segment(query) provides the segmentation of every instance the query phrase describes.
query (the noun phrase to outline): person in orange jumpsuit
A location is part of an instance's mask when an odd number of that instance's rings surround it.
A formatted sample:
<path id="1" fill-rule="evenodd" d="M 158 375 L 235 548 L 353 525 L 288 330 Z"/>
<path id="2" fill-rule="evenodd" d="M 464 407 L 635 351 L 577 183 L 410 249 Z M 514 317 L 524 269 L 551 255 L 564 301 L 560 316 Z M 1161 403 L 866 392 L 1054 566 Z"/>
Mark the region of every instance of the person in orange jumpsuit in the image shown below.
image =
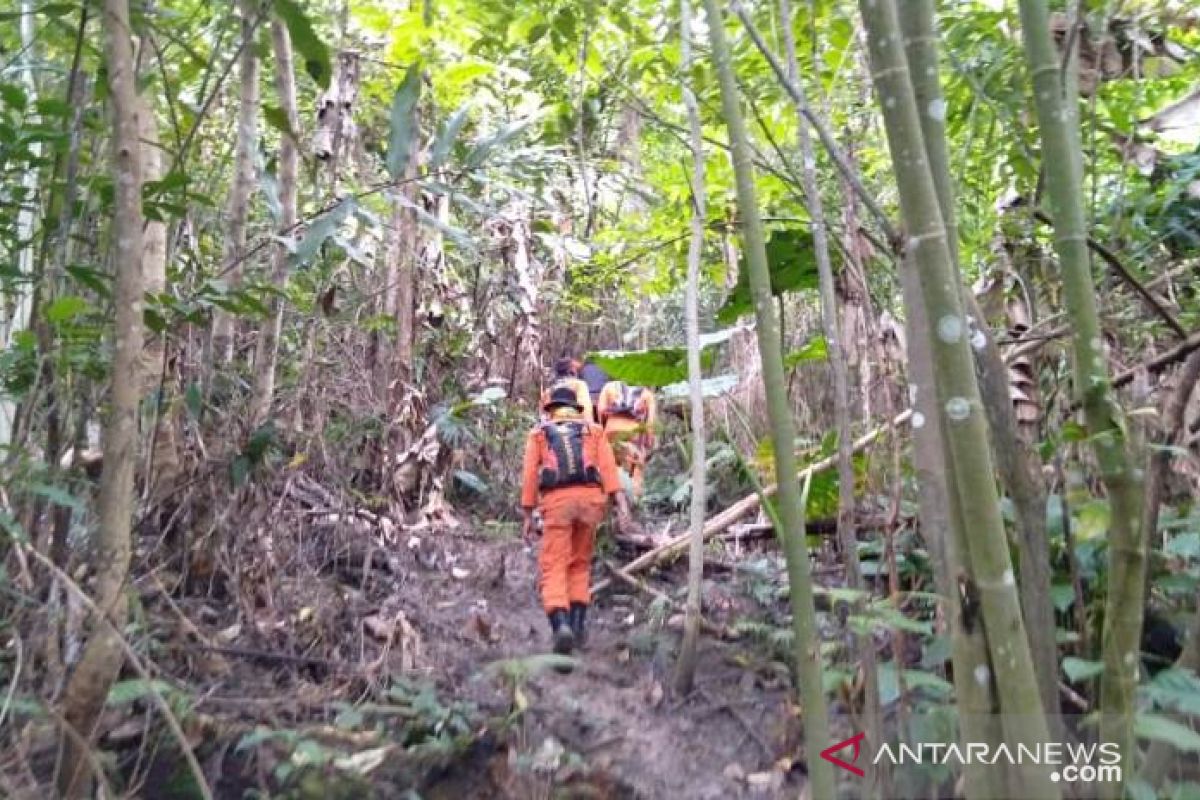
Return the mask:
<path id="1" fill-rule="evenodd" d="M 570 387 L 554 388 L 543 408 L 549 417 L 528 433 L 524 457 L 520 503 L 524 513 L 523 537 L 530 542 L 536 533 L 533 516 L 535 508 L 540 509 L 543 521 L 538 584 L 542 602 L 550 623 L 555 652 L 568 653 L 584 640 L 587 609 L 590 603 L 590 575 L 596 529 L 606 516 L 609 496 L 615 497 L 620 521 L 628 520 L 630 512 L 621 484 L 613 451 L 601 427 L 584 417 L 584 408 Z"/>
<path id="2" fill-rule="evenodd" d="M 643 491 L 645 463 L 655 444 L 656 402 L 653 392 L 648 387 L 633 387 L 619 381 L 609 381 L 602 390 L 597 403 L 598 417 L 617 456 L 619 466 L 629 475 L 634 500 L 640 499 Z"/>
<path id="3" fill-rule="evenodd" d="M 592 400 L 587 384 L 578 378 L 578 371 L 577 362 L 568 357 L 564 357 L 555 362 L 553 379 L 550 385 L 542 391 L 541 401 L 544 408 L 549 401 L 550 396 L 554 389 L 565 387 L 569 388 L 574 392 L 577 402 L 582 406 L 584 418 L 589 421 L 593 421 L 595 417 Z"/>

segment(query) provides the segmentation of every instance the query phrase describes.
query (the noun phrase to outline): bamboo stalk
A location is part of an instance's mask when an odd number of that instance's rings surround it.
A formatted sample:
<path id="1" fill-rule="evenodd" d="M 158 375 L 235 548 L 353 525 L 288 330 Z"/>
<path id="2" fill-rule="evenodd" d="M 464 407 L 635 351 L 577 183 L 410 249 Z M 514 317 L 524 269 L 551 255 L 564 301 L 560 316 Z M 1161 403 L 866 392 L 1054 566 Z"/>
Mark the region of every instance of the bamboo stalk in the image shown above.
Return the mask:
<path id="1" fill-rule="evenodd" d="M 949 462 L 946 468 L 954 472 L 956 492 L 963 514 L 970 513 L 971 535 L 964 535 L 971 572 L 963 591 L 978 595 L 993 669 L 976 674 L 979 683 L 995 680 L 1006 736 L 1013 744 L 1047 741 L 1048 731 L 1023 620 L 996 488 L 986 427 L 953 258 L 926 149 L 921 121 L 900 31 L 899 14 L 895 0 L 860 0 L 860 10 L 867 33 L 873 79 L 880 102 L 908 240 L 905 244 L 919 275 L 924 305 L 935 334 L 931 336 L 937 403 L 945 428 Z M 1023 796 L 1054 798 L 1061 796 L 1047 769 L 1035 765 L 1023 765 Z M 926 108 L 925 113 L 941 115 L 941 108 Z"/>
<path id="2" fill-rule="evenodd" d="M 1073 337 L 1074 391 L 1082 406 L 1084 418 L 1110 504 L 1108 580 L 1102 636 L 1102 655 L 1105 668 L 1101 678 L 1101 740 L 1118 744 L 1125 780 L 1131 773 L 1136 744 L 1133 727 L 1143 609 L 1141 600 L 1145 578 L 1146 536 L 1141 524 L 1142 476 L 1110 388 L 1088 251 L 1078 124 L 1074 110 L 1077 98 L 1070 88 L 1064 89 L 1049 25 L 1049 13 L 1046 0 L 1023 0 L 1019 3 L 1026 59 L 1031 75 L 1043 152 L 1043 164 L 1065 299 Z M 1123 796 L 1124 781 L 1102 784 L 1101 791 L 1106 798 Z"/>
<path id="3" fill-rule="evenodd" d="M 775 315 L 762 221 L 760 217 L 751 155 L 737 87 L 725 38 L 723 16 L 716 0 L 704 0 L 712 50 L 721 89 L 722 109 L 730 141 L 745 255 L 757 323 L 756 329 L 762 362 L 762 375 L 775 454 L 775 466 L 780 482 L 777 493 L 788 573 L 793 621 L 796 677 L 805 712 L 805 735 L 807 752 L 818 755 L 829 747 L 829 728 L 824 691 L 823 668 L 816 621 L 810 563 L 803 535 L 803 508 L 799 488 L 794 481 L 782 479 L 796 474 L 794 429 L 788 397 L 779 335 L 780 327 Z M 808 763 L 809 783 L 813 798 L 834 798 L 835 782 L 830 761 L 811 757 Z"/>

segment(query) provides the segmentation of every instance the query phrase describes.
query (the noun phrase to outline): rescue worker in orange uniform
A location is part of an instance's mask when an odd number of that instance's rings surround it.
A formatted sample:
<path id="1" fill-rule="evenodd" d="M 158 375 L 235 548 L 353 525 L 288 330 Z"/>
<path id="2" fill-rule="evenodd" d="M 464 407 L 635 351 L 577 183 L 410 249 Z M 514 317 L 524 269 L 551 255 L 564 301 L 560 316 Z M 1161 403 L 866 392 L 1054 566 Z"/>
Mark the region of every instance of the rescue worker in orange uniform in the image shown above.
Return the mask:
<path id="1" fill-rule="evenodd" d="M 630 510 L 622 488 L 613 452 L 601 428 L 584 416 L 584 408 L 570 387 L 554 388 L 543 409 L 549 416 L 528 434 L 524 457 L 520 503 L 524 513 L 523 536 L 530 542 L 536 533 L 533 516 L 535 508 L 539 508 L 543 519 L 538 584 L 542 602 L 550 623 L 555 653 L 566 654 L 583 643 L 587 609 L 590 603 L 591 567 L 596 530 L 607 514 L 609 496 L 616 498 L 619 520 L 629 520 Z"/>
<path id="2" fill-rule="evenodd" d="M 628 474 L 633 487 L 633 500 L 639 500 L 643 492 L 645 463 L 655 444 L 656 402 L 653 392 L 649 388 L 631 386 L 619 381 L 610 381 L 602 388 L 597 405 L 598 416 L 616 456 L 620 467 Z"/>
<path id="3" fill-rule="evenodd" d="M 555 362 L 554 373 L 550 386 L 543 390 L 541 400 L 543 408 L 549 402 L 550 396 L 555 389 L 564 387 L 572 389 L 578 402 L 583 408 L 584 418 L 589 421 L 593 421 L 595 417 L 592 400 L 587 384 L 577 377 L 577 362 L 568 357 L 564 357 Z"/>

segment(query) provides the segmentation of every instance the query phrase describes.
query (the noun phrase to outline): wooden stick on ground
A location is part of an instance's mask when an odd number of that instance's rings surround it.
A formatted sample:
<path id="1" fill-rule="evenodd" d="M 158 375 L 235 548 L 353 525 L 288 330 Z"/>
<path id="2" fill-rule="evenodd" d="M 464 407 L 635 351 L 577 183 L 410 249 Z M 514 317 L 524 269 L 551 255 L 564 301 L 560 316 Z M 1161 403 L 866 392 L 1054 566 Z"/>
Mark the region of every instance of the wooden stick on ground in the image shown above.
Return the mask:
<path id="1" fill-rule="evenodd" d="M 691 534 L 683 533 L 639 557 L 616 572 L 623 579 L 642 569 L 664 562 L 676 556 L 687 546 Z M 703 527 L 703 536 L 705 540 L 725 530 L 743 516 L 758 509 L 761 502 L 759 494 L 755 492 L 710 518 Z M 870 445 L 883 433 L 908 422 L 912 414 L 911 408 L 896 416 L 890 423 L 878 427 L 854 441 L 853 450 L 856 454 Z M 808 466 L 795 477 L 800 482 L 809 474 L 816 474 L 832 468 L 836 463 L 836 456 L 831 456 Z M 770 496 L 777 490 L 775 485 L 764 488 L 763 495 Z"/>
<path id="2" fill-rule="evenodd" d="M 605 565 L 615 578 L 631 587 L 648 594 L 666 605 L 674 611 L 682 612 L 680 605 L 664 593 L 641 580 L 631 575 L 626 574 L 611 563 L 606 561 Z M 700 625 L 702 630 L 706 633 L 717 638 L 728 639 L 734 639 L 738 636 L 727 628 L 715 624 L 701 617 Z M 593 590 L 593 594 L 610 584 L 608 580 L 600 583 Z"/>

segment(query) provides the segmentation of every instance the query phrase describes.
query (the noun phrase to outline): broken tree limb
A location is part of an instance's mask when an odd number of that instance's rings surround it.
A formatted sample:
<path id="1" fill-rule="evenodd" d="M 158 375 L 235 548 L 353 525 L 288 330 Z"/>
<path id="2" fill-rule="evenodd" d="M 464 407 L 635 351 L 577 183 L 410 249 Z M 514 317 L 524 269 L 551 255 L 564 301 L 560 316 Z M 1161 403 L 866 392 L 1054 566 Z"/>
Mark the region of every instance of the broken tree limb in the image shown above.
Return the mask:
<path id="1" fill-rule="evenodd" d="M 725 530 L 743 516 L 758 509 L 762 500 L 757 491 L 715 515 L 706 522 L 703 529 L 703 538 L 707 539 Z M 675 537 L 631 562 L 617 572 L 624 578 L 647 567 L 661 563 L 678 555 L 687 545 L 691 534 L 685 533 Z M 856 440 L 853 445 L 853 452 L 857 453 L 870 445 L 883 433 L 906 423 L 912 415 L 911 409 L 898 414 L 890 423 L 878 427 Z M 809 474 L 814 475 L 836 466 L 836 455 L 823 459 L 810 465 L 796 475 L 796 480 L 801 481 Z M 764 488 L 762 496 L 773 495 L 777 487 L 773 485 Z"/>
<path id="2" fill-rule="evenodd" d="M 1179 322 L 1139 280 L 1130 271 L 1113 252 L 1095 239 L 1089 236 L 1086 240 L 1087 247 L 1101 259 L 1123 281 L 1142 299 L 1148 308 L 1171 328 L 1181 340 L 1187 338 L 1187 332 Z M 1049 216 L 1040 210 L 1033 210 L 1033 216 L 1039 222 L 1048 226 L 1053 226 L 1053 222 Z"/>
<path id="3" fill-rule="evenodd" d="M 644 581 L 631 575 L 625 573 L 610 562 L 604 561 L 605 565 L 611 574 L 619 581 L 637 590 L 645 593 L 663 603 L 674 612 L 682 613 L 682 607 L 662 591 L 651 586 Z M 713 637 L 724 639 L 737 639 L 737 635 L 732 631 L 709 621 L 702 616 L 700 620 L 700 626 L 701 630 Z M 600 583 L 592 592 L 598 591 L 601 587 Z"/>

